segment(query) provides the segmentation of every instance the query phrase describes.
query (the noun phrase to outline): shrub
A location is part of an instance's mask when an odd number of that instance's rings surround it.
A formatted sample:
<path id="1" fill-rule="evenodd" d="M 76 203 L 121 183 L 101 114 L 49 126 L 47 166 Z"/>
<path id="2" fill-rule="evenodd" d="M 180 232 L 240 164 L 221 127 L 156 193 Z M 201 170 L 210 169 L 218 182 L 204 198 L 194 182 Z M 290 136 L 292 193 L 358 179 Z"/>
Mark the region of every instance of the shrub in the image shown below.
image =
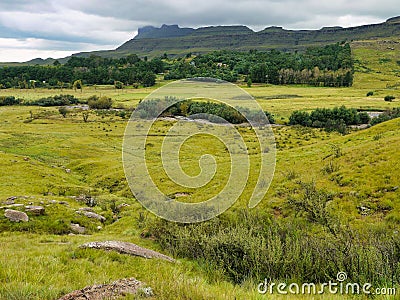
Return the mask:
<path id="1" fill-rule="evenodd" d="M 26 103 L 27 105 L 40 106 L 48 107 L 51 106 L 63 106 L 73 104 L 78 104 L 79 100 L 72 95 L 71 95 L 65 94 L 67 95 L 57 95 L 52 97 L 42 98 L 38 100 Z"/>
<path id="2" fill-rule="evenodd" d="M 100 97 L 100 98 L 97 96 L 91 96 L 88 100 L 88 104 L 91 109 L 110 109 L 112 106 L 112 99 L 108 97 L 104 96 Z"/>
<path id="3" fill-rule="evenodd" d="M 374 94 L 374 92 L 373 91 L 369 91 L 366 95 L 368 97 L 375 95 Z"/>
<path id="4" fill-rule="evenodd" d="M 21 103 L 21 100 L 16 98 L 13 96 L 1 96 L 0 99 L 0 106 L 6 106 L 17 105 Z"/>
<path id="5" fill-rule="evenodd" d="M 384 100 L 388 102 L 392 102 L 395 98 L 395 97 L 391 95 L 388 95 L 384 97 Z"/>

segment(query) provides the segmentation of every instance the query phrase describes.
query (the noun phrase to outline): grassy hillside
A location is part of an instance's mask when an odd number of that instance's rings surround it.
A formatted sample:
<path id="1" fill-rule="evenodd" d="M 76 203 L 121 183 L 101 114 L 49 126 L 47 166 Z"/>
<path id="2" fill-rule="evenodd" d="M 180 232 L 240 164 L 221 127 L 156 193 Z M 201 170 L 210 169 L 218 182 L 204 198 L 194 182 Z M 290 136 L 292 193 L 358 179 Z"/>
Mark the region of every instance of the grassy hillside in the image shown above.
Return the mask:
<path id="1" fill-rule="evenodd" d="M 262 299 L 268 297 L 257 293 L 258 280 L 250 277 L 236 285 L 227 271 L 199 259 L 193 259 L 155 235 L 163 230 L 174 230 L 174 224 L 162 225 L 133 198 L 125 179 L 121 156 L 123 136 L 127 121 L 114 112 L 90 112 L 88 122 L 84 122 L 81 111 L 74 111 L 65 118 L 54 108 L 13 106 L 0 108 L 0 207 L 10 196 L 16 196 L 15 203 L 41 205 L 45 207 L 46 213 L 42 216 L 29 215 L 31 221 L 27 223 L 10 223 L 0 211 L 0 299 L 54 299 L 70 291 L 95 283 L 108 283 L 123 277 L 135 277 L 154 289 L 155 299 Z M 399 168 L 400 120 L 395 119 L 360 131 L 354 131 L 347 135 L 300 127 L 278 126 L 273 128 L 278 150 L 275 176 L 270 189 L 261 204 L 253 210 L 246 209 L 248 189 L 235 207 L 213 223 L 204 223 L 196 232 L 201 233 L 209 226 L 216 228 L 227 220 L 241 220 L 238 212 L 245 210 L 249 215 L 259 213 L 265 222 L 279 222 L 283 228 L 292 223 L 309 235 L 323 241 L 332 238 L 324 227 L 298 212 L 288 199 L 300 199 L 304 193 L 298 181 L 305 183 L 314 182 L 317 189 L 332 194 L 331 210 L 344 227 L 348 226 L 354 233 L 372 230 L 394 238 L 400 223 L 400 172 Z M 254 85 L 246 90 L 253 95 L 263 108 L 273 113 L 278 122 L 283 124 L 293 110 L 345 105 L 359 109 L 380 110 L 400 106 L 397 73 L 400 49 L 394 38 L 390 45 L 382 40 L 353 42 L 352 46 L 357 65 L 355 85 L 350 88 L 331 88 L 295 86 Z M 83 243 L 96 240 L 118 240 L 127 241 L 174 256 L 180 260 L 178 264 L 93 250 L 82 250 L 77 247 Z M 85 100 L 92 95 L 106 95 L 114 99 L 114 106 L 134 107 L 154 88 L 117 90 L 108 86 L 84 87 L 83 91 L 63 90 Z M 195 174 L 198 170 L 196 149 L 220 154 L 223 146 L 202 137 L 188 141 L 182 149 L 183 167 L 187 172 Z M 28 100 L 59 94 L 60 90 L 27 90 L 9 89 L 0 91 L 0 95 L 11 95 Z M 179 189 L 165 180 L 162 187 L 169 194 L 190 192 L 193 201 L 218 190 L 219 186 L 207 186 L 197 191 Z M 247 232 L 240 222 L 234 226 L 236 236 L 226 228 L 219 233 L 222 242 L 237 241 Z M 91 209 L 107 218 L 105 223 L 75 213 L 79 208 L 88 207 L 91 197 L 97 202 Z M 157 133 L 151 142 L 156 150 L 172 122 L 159 121 L 154 129 Z M 70 223 L 79 223 L 87 228 L 87 233 L 71 235 Z M 240 129 L 251 150 L 254 145 L 251 131 L 245 127 Z M 195 236 L 190 228 L 179 232 L 182 243 Z M 149 152 L 152 169 L 160 168 L 157 152 Z M 389 94 L 397 97 L 393 102 L 384 102 L 383 97 Z M 282 265 L 299 266 L 298 261 L 294 258 Z M 343 299 L 343 297 L 324 295 L 316 299 Z M 162 181 L 166 175 L 159 171 L 156 178 Z M 249 180 L 250 185 L 256 181 L 253 172 Z M 288 298 L 309 299 L 308 295 Z M 222 171 L 228 169 L 221 158 Z M 280 299 L 281 295 L 271 295 L 270 299 Z M 259 223 L 266 228 L 273 223 Z M 365 96 L 370 91 L 374 91 L 374 96 Z M 160 81 L 156 87 L 168 83 Z M 124 203 L 130 206 L 117 208 Z M 371 262 L 380 261 L 371 257 Z M 386 296 L 377 299 L 392 299 Z"/>

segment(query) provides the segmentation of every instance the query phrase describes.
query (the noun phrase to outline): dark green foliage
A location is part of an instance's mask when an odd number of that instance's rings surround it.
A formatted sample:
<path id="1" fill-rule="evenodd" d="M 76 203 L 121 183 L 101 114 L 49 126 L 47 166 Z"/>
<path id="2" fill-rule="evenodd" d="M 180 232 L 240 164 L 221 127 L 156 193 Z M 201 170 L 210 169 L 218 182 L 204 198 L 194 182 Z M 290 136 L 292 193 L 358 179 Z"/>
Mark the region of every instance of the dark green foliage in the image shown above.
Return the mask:
<path id="1" fill-rule="evenodd" d="M 363 112 L 357 112 L 357 110 L 352 108 L 348 109 L 344 106 L 336 107 L 332 109 L 318 108 L 310 113 L 301 111 L 294 111 L 289 118 L 289 125 L 300 125 L 304 126 L 320 128 L 324 128 L 328 131 L 337 131 L 343 134 L 347 133 L 347 126 L 352 125 L 356 125 L 369 123 L 370 119 L 367 113 Z"/>
<path id="2" fill-rule="evenodd" d="M 369 91 L 366 95 L 368 97 L 375 95 L 374 94 L 374 92 L 373 91 Z"/>
<path id="3" fill-rule="evenodd" d="M 164 71 L 164 63 L 159 59 L 154 59 L 150 61 L 143 61 L 135 55 L 130 55 L 119 59 L 105 58 L 99 56 L 92 55 L 88 58 L 75 56 L 71 57 L 65 65 L 45 66 L 28 66 L 8 67 L 0 68 L 0 84 L 5 87 L 31 88 L 40 87 L 60 88 L 59 82 L 72 84 L 80 79 L 82 84 L 76 86 L 77 90 L 84 84 L 92 85 L 95 84 L 113 84 L 116 80 L 127 84 L 132 84 L 136 82 L 140 82 L 147 86 L 153 84 L 153 80 L 149 80 L 149 73 L 153 75 Z"/>
<path id="4" fill-rule="evenodd" d="M 372 228 L 364 228 L 362 233 L 340 225 L 328 207 L 333 195 L 317 189 L 311 184 L 305 184 L 302 194 L 295 200 L 291 201 L 293 209 L 305 216 L 311 223 L 295 218 L 280 221 L 272 220 L 270 216 L 244 210 L 225 214 L 209 221 L 198 224 L 185 225 L 159 220 L 149 224 L 146 232 L 156 239 L 163 248 L 175 256 L 198 260 L 205 269 L 219 269 L 230 281 L 240 284 L 248 278 L 257 282 L 268 278 L 273 281 L 324 282 L 334 279 L 339 271 L 347 272 L 350 282 L 368 282 L 376 286 L 398 284 L 400 272 L 400 238 L 395 235 L 388 236 L 386 232 Z"/>
<path id="5" fill-rule="evenodd" d="M 21 100 L 16 98 L 13 96 L 1 96 L 0 99 L 0 106 L 4 106 L 19 105 L 21 102 Z"/>
<path id="6" fill-rule="evenodd" d="M 24 103 L 25 105 L 42 106 L 48 107 L 49 106 L 62 106 L 74 104 L 78 104 L 79 100 L 72 95 L 64 94 L 66 95 L 57 95 L 52 97 L 42 98 L 38 100 L 33 101 Z"/>
<path id="7" fill-rule="evenodd" d="M 393 108 L 392 110 L 388 110 L 384 112 L 377 117 L 373 118 L 370 123 L 371 125 L 375 125 L 383 122 L 388 121 L 395 118 L 399 118 L 400 116 L 400 108 Z"/>
<path id="8" fill-rule="evenodd" d="M 142 118 L 153 118 L 161 116 L 181 116 L 208 120 L 217 123 L 222 121 L 221 118 L 232 124 L 238 124 L 247 122 L 246 117 L 241 114 L 238 109 L 234 108 L 223 103 L 195 101 L 189 100 L 182 100 L 175 103 L 174 102 L 178 101 L 174 98 L 167 97 L 163 100 L 157 99 L 142 101 L 135 110 L 135 116 Z M 264 115 L 258 117 L 257 112 L 249 111 L 245 111 L 248 118 L 255 121 L 259 120 L 262 121 L 265 119 Z M 271 124 L 274 123 L 274 118 L 267 110 L 265 113 Z M 160 106 L 168 108 L 159 115 L 158 114 L 158 110 Z"/>
<path id="9" fill-rule="evenodd" d="M 395 97 L 391 95 L 388 95 L 384 97 L 384 100 L 388 102 L 392 102 L 395 98 Z"/>
<path id="10" fill-rule="evenodd" d="M 243 75 L 247 76 L 247 83 L 249 87 L 254 82 L 261 83 L 284 84 L 310 84 L 318 86 L 351 86 L 353 82 L 353 62 L 351 56 L 350 46 L 347 44 L 341 45 L 335 44 L 322 47 L 317 47 L 307 50 L 304 54 L 280 52 L 276 50 L 266 51 L 251 51 L 247 52 L 231 51 L 216 51 L 206 54 L 197 56 L 190 62 L 186 62 L 182 60 L 174 63 L 165 76 L 165 79 L 177 79 L 193 77 L 213 77 L 233 82 L 237 81 L 239 75 Z"/>
<path id="11" fill-rule="evenodd" d="M 91 96 L 88 100 L 88 104 L 91 109 L 110 109 L 112 106 L 112 99 L 108 97 L 104 96 L 100 97 L 100 98 L 97 96 Z"/>

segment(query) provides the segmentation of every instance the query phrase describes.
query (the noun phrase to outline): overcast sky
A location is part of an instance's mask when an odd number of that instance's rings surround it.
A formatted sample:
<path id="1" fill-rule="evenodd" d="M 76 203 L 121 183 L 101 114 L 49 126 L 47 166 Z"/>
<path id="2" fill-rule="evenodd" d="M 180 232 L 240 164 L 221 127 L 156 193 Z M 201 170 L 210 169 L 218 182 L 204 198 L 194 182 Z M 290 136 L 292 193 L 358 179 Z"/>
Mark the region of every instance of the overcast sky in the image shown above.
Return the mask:
<path id="1" fill-rule="evenodd" d="M 260 30 L 268 26 L 276 25 L 289 29 L 318 29 L 324 26 L 340 26 L 347 27 L 382 22 L 389 18 L 400 14 L 399 0 L 336 0 L 332 1 L 316 0 L 261 0 L 255 1 L 217 0 L 171 0 L 167 1 L 139 0 L 106 1 L 102 0 L 70 0 L 66 1 L 56 0 L 0 0 L 0 61 L 25 61 L 38 57 L 45 58 L 49 57 L 58 58 L 67 56 L 73 53 L 84 51 L 113 49 L 136 35 L 138 27 L 147 25 L 178 24 L 182 27 L 198 27 L 210 25 L 230 25 L 243 24 L 255 30 Z"/>

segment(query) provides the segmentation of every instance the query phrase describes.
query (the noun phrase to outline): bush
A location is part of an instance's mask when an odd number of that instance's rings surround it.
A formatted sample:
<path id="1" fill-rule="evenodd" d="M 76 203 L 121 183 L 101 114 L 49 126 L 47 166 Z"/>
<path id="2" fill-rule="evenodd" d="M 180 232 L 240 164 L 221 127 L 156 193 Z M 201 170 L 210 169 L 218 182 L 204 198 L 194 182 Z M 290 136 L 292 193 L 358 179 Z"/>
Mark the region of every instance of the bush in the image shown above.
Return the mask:
<path id="1" fill-rule="evenodd" d="M 57 95 L 52 97 L 42 98 L 38 100 L 26 103 L 28 104 L 26 105 L 41 106 L 47 107 L 54 106 L 63 106 L 73 104 L 78 104 L 79 100 L 72 95 L 65 94 L 67 95 Z"/>
<path id="2" fill-rule="evenodd" d="M 1 96 L 0 99 L 0 106 L 6 106 L 17 105 L 21 103 L 21 100 L 19 99 L 17 99 L 13 96 Z"/>
<path id="3" fill-rule="evenodd" d="M 370 91 L 365 95 L 368 97 L 375 95 L 374 94 L 374 92 Z"/>
<path id="4" fill-rule="evenodd" d="M 112 106 L 112 99 L 108 97 L 104 96 L 100 97 L 100 98 L 97 96 L 91 96 L 88 100 L 88 104 L 91 109 L 110 109 Z"/>
<path id="5" fill-rule="evenodd" d="M 395 98 L 395 97 L 391 95 L 388 95 L 384 97 L 384 100 L 388 102 L 392 102 Z"/>
<path id="6" fill-rule="evenodd" d="M 347 133 L 347 126 L 352 125 L 365 124 L 370 122 L 370 118 L 368 114 L 364 112 L 357 112 L 357 110 L 352 108 L 348 109 L 344 106 L 336 107 L 332 109 L 318 108 L 310 113 L 299 111 L 294 111 L 289 118 L 289 125 L 300 125 L 304 126 L 320 128 L 324 128 L 328 131 L 337 131 L 343 134 Z"/>

